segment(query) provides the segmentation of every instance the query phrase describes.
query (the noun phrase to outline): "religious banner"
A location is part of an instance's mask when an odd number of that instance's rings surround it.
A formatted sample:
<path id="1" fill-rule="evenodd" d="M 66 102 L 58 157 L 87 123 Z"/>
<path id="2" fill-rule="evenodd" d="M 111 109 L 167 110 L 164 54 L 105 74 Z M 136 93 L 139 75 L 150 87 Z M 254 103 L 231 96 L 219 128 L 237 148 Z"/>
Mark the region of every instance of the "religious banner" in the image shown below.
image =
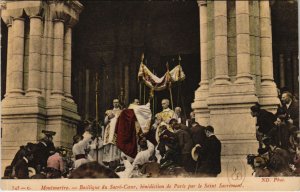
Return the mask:
<path id="1" fill-rule="evenodd" d="M 168 71 L 161 77 L 160 78 L 155 75 L 149 70 L 145 64 L 141 63 L 138 74 L 138 77 L 143 79 L 144 83 L 150 88 L 156 91 L 160 91 L 166 89 L 169 85 L 171 83 L 182 81 L 185 79 L 185 75 L 182 69 L 181 65 L 178 65 L 170 71 Z"/>

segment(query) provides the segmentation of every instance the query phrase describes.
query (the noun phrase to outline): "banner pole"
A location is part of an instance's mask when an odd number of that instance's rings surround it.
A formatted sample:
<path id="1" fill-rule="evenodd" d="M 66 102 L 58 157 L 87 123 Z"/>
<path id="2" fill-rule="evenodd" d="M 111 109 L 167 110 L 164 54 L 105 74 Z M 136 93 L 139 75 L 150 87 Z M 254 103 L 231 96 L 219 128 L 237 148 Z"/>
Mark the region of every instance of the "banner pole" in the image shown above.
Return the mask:
<path id="1" fill-rule="evenodd" d="M 145 101 L 146 103 L 146 85 L 142 86 L 144 87 L 143 92 L 143 103 L 146 104 Z"/>
<path id="2" fill-rule="evenodd" d="M 98 147 L 99 139 L 99 132 L 98 127 L 99 129 L 98 125 L 99 127 L 99 108 L 98 101 L 99 91 L 99 87 L 98 89 L 99 84 L 98 71 L 96 74 L 96 107 L 95 105 L 96 109 L 96 126 L 95 124 L 96 128 L 96 160 L 98 163 L 99 157 L 98 158 L 99 150 L 99 145 Z"/>
<path id="3" fill-rule="evenodd" d="M 155 104 L 155 100 L 154 89 L 153 88 L 151 89 L 153 96 L 153 100 L 152 104 L 153 110 L 152 108 L 153 116 L 155 115 L 154 110 Z M 153 68 L 153 73 L 155 76 L 155 71 Z"/>
<path id="4" fill-rule="evenodd" d="M 173 102 L 173 98 L 172 93 L 171 86 L 169 86 L 169 90 L 171 103 L 172 110 L 174 110 Z"/>
<path id="5" fill-rule="evenodd" d="M 167 61 L 166 65 L 167 69 L 167 80 L 168 82 L 167 83 L 169 90 L 170 97 L 172 110 L 174 110 L 173 101 L 173 99 L 171 87 L 171 79 L 169 71 L 169 65 Z"/>
<path id="6" fill-rule="evenodd" d="M 140 80 L 139 85 L 139 100 L 141 103 L 142 95 L 141 97 L 142 92 L 141 94 L 142 90 L 142 85 L 141 84 L 142 82 Z"/>

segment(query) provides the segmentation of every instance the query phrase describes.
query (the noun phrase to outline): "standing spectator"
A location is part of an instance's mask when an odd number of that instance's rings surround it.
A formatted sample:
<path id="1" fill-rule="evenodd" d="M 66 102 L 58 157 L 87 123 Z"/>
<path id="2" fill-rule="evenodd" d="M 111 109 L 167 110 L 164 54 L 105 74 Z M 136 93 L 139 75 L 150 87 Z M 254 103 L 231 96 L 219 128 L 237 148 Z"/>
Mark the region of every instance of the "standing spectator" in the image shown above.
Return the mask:
<path id="1" fill-rule="evenodd" d="M 40 173 L 45 167 L 46 169 L 48 157 L 50 156 L 50 151 L 55 149 L 53 142 L 53 137 L 55 134 L 55 132 L 43 130 L 42 133 L 46 134 L 45 135 L 36 145 L 36 146 L 34 150 L 34 165 L 33 165 L 36 170 L 37 173 Z"/>
<path id="2" fill-rule="evenodd" d="M 190 132 L 194 147 L 196 144 L 200 144 L 201 146 L 205 143 L 206 137 L 205 131 L 205 127 L 200 125 L 199 123 L 195 122 L 193 122 L 189 132 Z"/>
<path id="3" fill-rule="evenodd" d="M 185 125 L 175 122 L 173 125 L 174 132 L 177 138 L 181 154 L 180 157 L 180 165 L 184 167 L 186 171 L 190 172 L 194 169 L 191 166 L 192 159 L 191 154 L 191 150 L 193 146 L 193 142 L 191 136 L 188 131 L 188 129 Z"/>
<path id="4" fill-rule="evenodd" d="M 281 107 L 277 109 L 277 117 L 278 117 L 275 123 L 277 126 L 277 134 L 276 145 L 282 148 L 282 149 L 289 150 L 289 148 L 291 148 L 290 138 L 297 129 L 297 127 L 291 123 L 288 119 L 288 116 L 285 110 Z"/>
<path id="5" fill-rule="evenodd" d="M 263 145 L 262 139 L 264 136 L 268 136 L 272 137 L 273 140 L 274 138 L 276 133 L 274 132 L 275 126 L 276 116 L 270 112 L 267 111 L 263 109 L 261 109 L 259 104 L 257 104 L 251 107 L 251 114 L 252 116 L 257 118 L 257 124 L 256 122 L 257 129 L 256 131 L 257 139 L 259 142 L 259 148 L 262 148 L 262 143 Z"/>
<path id="6" fill-rule="evenodd" d="M 283 107 L 285 108 L 287 113 L 289 116 L 289 117 L 288 121 L 294 125 L 298 128 L 299 128 L 299 103 L 295 100 L 293 100 L 293 97 L 291 93 L 289 92 L 284 92 L 282 95 L 281 99 Z"/>
<path id="7" fill-rule="evenodd" d="M 207 126 L 205 129 L 205 133 L 207 137 L 206 141 L 205 141 L 204 145 L 196 148 L 196 151 L 201 159 L 201 164 L 198 170 L 198 171 L 206 176 L 215 177 L 221 172 L 221 143 L 218 138 L 214 135 L 214 128 L 211 126 Z"/>
<path id="8" fill-rule="evenodd" d="M 195 113 L 192 111 L 190 114 L 190 120 L 189 118 L 186 122 L 186 126 L 191 127 L 194 122 L 196 122 L 195 119 Z"/>
<path id="9" fill-rule="evenodd" d="M 177 120 L 177 122 L 185 125 L 186 123 L 186 118 L 182 115 L 181 111 L 182 113 L 181 107 L 176 107 L 174 111 L 174 113 L 173 118 Z"/>

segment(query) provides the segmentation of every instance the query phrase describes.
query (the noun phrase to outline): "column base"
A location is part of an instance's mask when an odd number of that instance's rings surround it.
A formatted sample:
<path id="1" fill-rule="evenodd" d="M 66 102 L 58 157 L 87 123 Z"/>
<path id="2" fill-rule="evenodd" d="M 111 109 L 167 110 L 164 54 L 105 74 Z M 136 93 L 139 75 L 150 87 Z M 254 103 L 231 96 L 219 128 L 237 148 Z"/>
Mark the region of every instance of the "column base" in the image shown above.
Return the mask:
<path id="1" fill-rule="evenodd" d="M 80 119 L 81 119 L 77 112 L 77 105 L 73 102 L 71 102 L 64 98 L 52 98 L 48 101 L 47 110 L 47 118 L 48 116 L 46 128 L 48 130 L 54 131 L 57 133 L 56 134 L 53 141 L 55 145 L 55 146 L 59 146 L 72 147 L 73 137 L 76 133 L 77 129 L 77 125 Z"/>
<path id="2" fill-rule="evenodd" d="M 237 78 L 235 82 L 233 83 L 240 84 L 254 84 L 254 83 L 251 76 L 237 76 Z"/>
<path id="3" fill-rule="evenodd" d="M 229 81 L 229 77 L 228 79 L 215 79 L 215 80 L 212 85 L 212 86 L 221 85 L 229 85 L 232 83 Z"/>
<path id="4" fill-rule="evenodd" d="M 14 97 L 23 96 L 24 95 L 24 91 L 21 89 L 14 89 L 10 90 L 10 91 L 7 95 L 7 97 Z"/>
<path id="5" fill-rule="evenodd" d="M 57 90 L 53 90 L 52 92 L 51 90 L 51 97 L 54 98 L 64 98 L 64 93 L 61 91 Z"/>
<path id="6" fill-rule="evenodd" d="M 259 102 L 262 107 L 263 108 L 274 113 L 275 113 L 280 103 L 280 101 L 278 97 L 278 93 L 276 85 L 273 81 L 268 80 L 267 82 L 266 80 L 261 83 L 261 87 L 259 95 Z"/>
<path id="7" fill-rule="evenodd" d="M 207 101 L 210 117 L 210 125 L 214 127 L 216 136 L 219 138 L 222 144 L 222 171 L 220 175 L 221 176 L 227 177 L 233 173 L 233 168 L 243 172 L 240 174 L 250 176 L 252 172 L 251 167 L 246 165 L 246 156 L 249 154 L 256 154 L 258 146 L 255 136 L 255 129 L 256 119 L 251 116 L 250 107 L 255 104 L 258 100 L 255 94 L 255 87 L 253 83 L 239 84 L 235 83 L 228 85 L 215 85 L 210 87 Z"/>
<path id="8" fill-rule="evenodd" d="M 36 97 L 41 96 L 41 91 L 42 90 L 38 89 L 30 88 L 32 89 L 28 89 L 26 92 L 26 96 L 35 96 Z"/>
<path id="9" fill-rule="evenodd" d="M 71 94 L 66 94 L 64 95 L 67 101 L 73 103 L 74 103 L 74 102 L 73 98 Z"/>

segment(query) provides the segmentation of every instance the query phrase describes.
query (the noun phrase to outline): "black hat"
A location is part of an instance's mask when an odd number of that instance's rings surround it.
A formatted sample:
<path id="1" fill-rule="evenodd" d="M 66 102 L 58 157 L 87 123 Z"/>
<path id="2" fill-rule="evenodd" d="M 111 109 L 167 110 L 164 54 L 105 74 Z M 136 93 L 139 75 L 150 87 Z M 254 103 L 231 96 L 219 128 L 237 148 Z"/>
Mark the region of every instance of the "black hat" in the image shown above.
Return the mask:
<path id="1" fill-rule="evenodd" d="M 203 129 L 206 130 L 212 133 L 214 133 L 214 128 L 212 126 L 208 126 Z"/>
<path id="2" fill-rule="evenodd" d="M 51 135 L 51 137 L 55 135 L 57 133 L 53 131 L 43 130 L 42 129 L 42 133 L 43 133 L 48 137 L 50 137 Z"/>
<path id="3" fill-rule="evenodd" d="M 259 105 L 255 105 L 250 108 L 252 112 L 259 112 L 260 110 L 260 106 Z"/>

